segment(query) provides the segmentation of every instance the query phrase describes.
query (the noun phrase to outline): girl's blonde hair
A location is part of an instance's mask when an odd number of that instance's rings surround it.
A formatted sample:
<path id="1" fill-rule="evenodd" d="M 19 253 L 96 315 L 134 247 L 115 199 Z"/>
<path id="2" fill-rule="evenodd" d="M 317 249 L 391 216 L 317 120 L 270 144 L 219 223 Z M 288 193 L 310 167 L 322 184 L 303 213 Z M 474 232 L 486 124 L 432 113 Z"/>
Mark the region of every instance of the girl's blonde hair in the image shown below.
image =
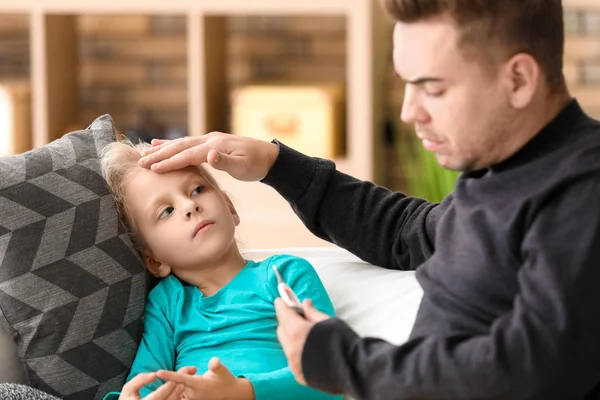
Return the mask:
<path id="1" fill-rule="evenodd" d="M 120 218 L 124 222 L 133 243 L 139 252 L 144 252 L 149 250 L 146 242 L 139 232 L 127 209 L 125 201 L 125 187 L 128 181 L 137 168 L 143 168 L 137 163 L 142 156 L 142 152 L 152 148 L 151 144 L 144 142 L 140 142 L 135 144 L 125 137 L 106 146 L 102 153 L 101 158 L 102 173 L 111 191 L 116 204 L 117 211 Z M 200 165 L 195 167 L 197 167 L 201 174 L 206 180 L 208 185 L 210 185 L 222 195 L 224 194 L 213 176 Z"/>

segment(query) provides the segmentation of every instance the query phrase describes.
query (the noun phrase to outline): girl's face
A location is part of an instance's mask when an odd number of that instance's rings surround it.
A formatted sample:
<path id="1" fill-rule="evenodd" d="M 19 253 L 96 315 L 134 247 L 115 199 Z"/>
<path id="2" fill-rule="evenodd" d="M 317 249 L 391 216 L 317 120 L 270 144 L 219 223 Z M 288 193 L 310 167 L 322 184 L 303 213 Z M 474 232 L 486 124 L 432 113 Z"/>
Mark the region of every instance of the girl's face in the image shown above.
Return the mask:
<path id="1" fill-rule="evenodd" d="M 171 272 L 180 277 L 190 271 L 217 262 L 225 257 L 232 251 L 237 251 L 234 235 L 236 226 L 240 223 L 239 217 L 229 198 L 209 183 L 198 168 L 191 167 L 162 174 L 158 174 L 140 167 L 126 183 L 125 192 L 126 207 L 138 230 L 148 247 L 147 265 L 155 275 L 164 276 Z"/>

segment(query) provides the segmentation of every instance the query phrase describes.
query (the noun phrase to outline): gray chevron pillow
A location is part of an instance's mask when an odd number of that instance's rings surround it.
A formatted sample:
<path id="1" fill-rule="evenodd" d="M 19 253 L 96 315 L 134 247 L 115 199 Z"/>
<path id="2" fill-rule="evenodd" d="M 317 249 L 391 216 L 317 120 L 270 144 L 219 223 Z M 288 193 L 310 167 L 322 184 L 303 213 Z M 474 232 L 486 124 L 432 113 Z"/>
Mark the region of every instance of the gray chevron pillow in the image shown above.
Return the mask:
<path id="1" fill-rule="evenodd" d="M 105 145 L 115 140 L 115 131 L 112 119 L 107 115 L 96 119 L 88 129 L 70 133 L 49 144 L 20 155 L 0 158 L 0 329 L 4 326 L 15 339 L 18 356 L 24 366 L 30 386 L 65 399 L 98 399 L 108 392 L 120 389 L 131 365 L 141 336 L 141 321 L 148 285 L 147 274 L 117 215 L 111 195 L 102 177 L 98 156 Z"/>

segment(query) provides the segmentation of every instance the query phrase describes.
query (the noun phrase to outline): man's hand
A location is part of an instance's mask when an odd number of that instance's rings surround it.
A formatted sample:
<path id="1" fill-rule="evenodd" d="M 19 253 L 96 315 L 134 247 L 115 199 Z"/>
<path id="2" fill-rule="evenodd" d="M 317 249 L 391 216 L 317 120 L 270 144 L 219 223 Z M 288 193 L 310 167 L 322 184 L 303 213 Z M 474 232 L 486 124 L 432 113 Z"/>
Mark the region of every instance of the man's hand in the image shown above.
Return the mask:
<path id="1" fill-rule="evenodd" d="M 247 379 L 237 378 L 222 364 L 218 358 L 212 358 L 209 363 L 209 369 L 203 376 L 192 376 L 171 371 L 166 371 L 162 370 L 157 372 L 157 376 L 174 384 L 184 385 L 185 388 L 183 392 L 182 398 L 192 400 L 254 400 L 254 393 L 252 385 Z"/>
<path id="2" fill-rule="evenodd" d="M 278 154 L 278 145 L 251 138 L 217 132 L 213 132 L 202 136 L 188 137 L 172 140 L 152 140 L 153 148 L 144 153 L 139 162 L 140 166 L 148 168 L 158 173 L 184 168 L 191 165 L 199 165 L 203 163 L 207 163 L 216 169 L 225 171 L 238 180 L 247 181 L 255 181 L 263 179 L 268 173 Z"/>
<path id="3" fill-rule="evenodd" d="M 154 372 L 150 373 L 141 373 L 135 376 L 135 377 L 125 384 L 119 397 L 120 400 L 137 400 L 142 399 L 139 392 L 145 386 L 153 382 L 157 377 L 157 373 Z M 184 392 L 185 386 L 176 382 L 166 382 L 153 392 L 144 398 L 144 400 L 180 400 Z M 196 367 L 184 367 L 179 370 L 178 373 L 184 375 L 194 375 L 196 371 Z"/>
<path id="4" fill-rule="evenodd" d="M 277 331 L 277 335 L 288 361 L 289 366 L 297 381 L 301 384 L 306 385 L 306 383 L 302 369 L 302 352 L 309 333 L 315 324 L 331 317 L 317 310 L 316 310 L 310 300 L 305 300 L 302 305 L 305 314 L 304 318 L 291 308 L 284 303 L 282 299 L 279 298 L 275 300 L 275 306 L 277 317 L 279 324 Z"/>

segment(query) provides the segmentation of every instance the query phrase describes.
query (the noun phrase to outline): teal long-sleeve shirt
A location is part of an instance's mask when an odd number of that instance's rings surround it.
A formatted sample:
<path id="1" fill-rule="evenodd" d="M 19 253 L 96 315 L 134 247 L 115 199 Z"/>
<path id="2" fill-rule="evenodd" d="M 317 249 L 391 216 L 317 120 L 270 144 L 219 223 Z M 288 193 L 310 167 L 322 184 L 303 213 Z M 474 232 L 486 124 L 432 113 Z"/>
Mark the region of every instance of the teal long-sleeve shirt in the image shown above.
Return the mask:
<path id="1" fill-rule="evenodd" d="M 313 301 L 316 308 L 333 316 L 334 310 L 327 293 L 313 267 L 304 259 L 286 255 L 277 255 L 260 262 L 248 261 L 242 270 L 226 285 L 213 295 L 206 298 L 198 288 L 181 281 L 173 275 L 163 278 L 149 294 L 144 316 L 144 333 L 127 381 L 140 373 L 161 370 L 176 370 L 185 366 L 196 366 L 199 375 L 207 372 L 209 359 L 219 357 L 221 361 L 234 375 L 249 379 L 253 386 L 256 400 L 329 400 L 342 398 L 320 392 L 297 383 L 287 365 L 287 361 L 276 335 L 277 321 L 273 303 L 278 296 L 277 281 L 271 265 L 276 265 L 287 283 L 296 293 L 301 300 L 309 298 Z M 140 394 L 144 397 L 159 387 L 164 382 L 157 380 L 143 388 Z M 116 398 L 117 393 L 106 395 L 105 400 Z"/>

